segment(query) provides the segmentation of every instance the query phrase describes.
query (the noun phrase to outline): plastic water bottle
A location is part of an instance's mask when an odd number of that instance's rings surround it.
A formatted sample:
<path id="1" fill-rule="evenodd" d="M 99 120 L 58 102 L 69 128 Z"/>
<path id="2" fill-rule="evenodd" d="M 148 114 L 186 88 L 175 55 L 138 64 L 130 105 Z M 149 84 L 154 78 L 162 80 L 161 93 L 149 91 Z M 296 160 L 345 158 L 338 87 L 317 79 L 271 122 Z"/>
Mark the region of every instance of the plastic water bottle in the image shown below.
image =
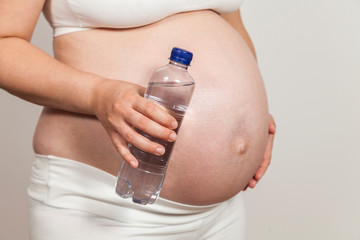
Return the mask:
<path id="1" fill-rule="evenodd" d="M 137 159 L 139 163 L 138 167 L 135 169 L 131 167 L 124 161 L 122 161 L 117 180 L 116 189 L 116 193 L 123 198 L 132 198 L 132 202 L 144 205 L 149 204 L 153 204 L 159 196 L 165 176 L 169 158 L 170 158 L 174 143 L 155 138 L 142 131 L 136 129 L 136 131 L 149 139 L 162 145 L 165 147 L 165 153 L 161 156 L 157 156 L 143 151 L 130 144 L 128 146 L 131 152 Z M 171 115 L 178 121 L 178 127 L 174 132 L 178 132 L 182 121 L 191 99 L 195 84 L 187 69 L 193 57 L 192 53 L 179 48 L 173 48 L 171 54 L 169 63 L 165 66 L 155 70 L 151 78 L 145 93 L 146 98 L 160 105 Z"/>

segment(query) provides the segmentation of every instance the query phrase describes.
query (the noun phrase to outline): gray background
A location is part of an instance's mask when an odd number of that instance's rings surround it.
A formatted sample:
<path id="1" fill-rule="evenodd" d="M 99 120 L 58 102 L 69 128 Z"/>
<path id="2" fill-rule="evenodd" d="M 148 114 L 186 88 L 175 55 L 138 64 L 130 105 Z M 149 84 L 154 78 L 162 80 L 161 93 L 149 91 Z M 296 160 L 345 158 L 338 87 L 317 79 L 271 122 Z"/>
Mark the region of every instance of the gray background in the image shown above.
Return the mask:
<path id="1" fill-rule="evenodd" d="M 271 166 L 263 179 L 254 190 L 248 190 L 245 195 L 248 220 L 248 239 L 300 240 L 309 239 L 319 240 L 360 239 L 360 197 L 359 182 L 360 156 L 359 152 L 360 116 L 360 85 L 359 81 L 360 71 L 360 2 L 356 0 L 333 1 L 329 0 L 249 0 L 244 3 L 242 9 L 243 18 L 257 50 L 259 64 L 267 89 L 271 113 L 275 116 L 278 128 Z M 0 239 L 27 239 L 28 228 L 26 210 L 26 188 L 33 156 L 31 144 L 33 131 L 41 108 L 16 98 L 0 90 L 0 195 Z M 52 31 L 41 16 L 32 41 L 37 46 L 51 54 L 51 45 Z"/>

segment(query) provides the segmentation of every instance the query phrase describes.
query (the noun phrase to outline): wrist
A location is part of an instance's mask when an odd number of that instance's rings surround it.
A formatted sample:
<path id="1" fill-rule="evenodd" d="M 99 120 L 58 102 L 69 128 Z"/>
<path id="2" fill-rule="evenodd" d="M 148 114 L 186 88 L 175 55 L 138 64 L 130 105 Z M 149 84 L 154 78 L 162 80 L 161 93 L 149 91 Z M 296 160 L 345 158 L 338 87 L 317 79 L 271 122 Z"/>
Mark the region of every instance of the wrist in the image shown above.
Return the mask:
<path id="1" fill-rule="evenodd" d="M 88 96 L 86 110 L 87 108 L 87 114 L 94 115 L 96 116 L 98 106 L 101 99 L 102 93 L 104 86 L 109 80 L 105 78 L 96 75 L 92 75 L 92 79 L 91 84 L 89 84 L 88 94 L 85 94 Z"/>

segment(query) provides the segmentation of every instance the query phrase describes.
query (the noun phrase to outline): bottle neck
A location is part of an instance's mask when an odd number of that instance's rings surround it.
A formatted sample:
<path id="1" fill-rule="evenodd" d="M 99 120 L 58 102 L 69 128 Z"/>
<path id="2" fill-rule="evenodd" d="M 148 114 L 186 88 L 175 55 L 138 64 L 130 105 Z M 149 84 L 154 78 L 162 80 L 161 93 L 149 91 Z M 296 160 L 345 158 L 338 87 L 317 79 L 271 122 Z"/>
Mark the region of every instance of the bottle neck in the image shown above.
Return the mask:
<path id="1" fill-rule="evenodd" d="M 185 70 L 189 69 L 188 68 L 188 65 L 183 64 L 172 60 L 171 61 L 170 59 L 169 64 Z"/>

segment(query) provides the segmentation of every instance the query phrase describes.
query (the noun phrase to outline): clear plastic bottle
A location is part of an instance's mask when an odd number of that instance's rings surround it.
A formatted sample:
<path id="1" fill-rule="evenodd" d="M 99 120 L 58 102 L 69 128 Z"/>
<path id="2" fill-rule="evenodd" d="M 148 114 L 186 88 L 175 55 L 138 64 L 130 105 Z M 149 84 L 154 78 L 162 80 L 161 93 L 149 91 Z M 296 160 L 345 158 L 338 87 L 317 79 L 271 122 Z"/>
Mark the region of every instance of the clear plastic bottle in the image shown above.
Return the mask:
<path id="1" fill-rule="evenodd" d="M 135 130 L 149 139 L 162 145 L 166 148 L 163 156 L 158 156 L 144 152 L 135 147 L 130 144 L 128 146 L 131 152 L 137 159 L 139 163 L 138 167 L 135 169 L 131 167 L 124 161 L 122 161 L 118 175 L 116 187 L 116 193 L 123 198 L 132 198 L 132 202 L 144 205 L 149 204 L 153 204 L 159 196 L 164 179 L 168 162 L 175 142 L 169 142 L 158 139 L 151 136 L 137 129 Z M 193 57 L 192 53 L 179 48 L 173 48 L 171 54 L 169 64 L 155 70 L 151 78 L 145 93 L 146 98 L 164 107 L 178 122 L 178 127 L 175 132 L 179 131 L 183 118 L 188 107 L 194 90 L 195 83 L 187 69 Z"/>

